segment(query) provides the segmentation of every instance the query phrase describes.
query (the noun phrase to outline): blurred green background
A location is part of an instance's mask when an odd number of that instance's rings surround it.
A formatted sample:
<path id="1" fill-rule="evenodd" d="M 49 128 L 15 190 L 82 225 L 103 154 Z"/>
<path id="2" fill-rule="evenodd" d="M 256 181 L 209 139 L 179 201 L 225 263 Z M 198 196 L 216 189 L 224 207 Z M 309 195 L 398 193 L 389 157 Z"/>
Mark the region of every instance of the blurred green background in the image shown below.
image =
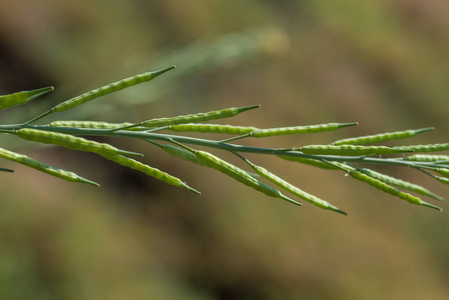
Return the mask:
<path id="1" fill-rule="evenodd" d="M 266 157 L 248 157 L 349 213 L 347 217 L 306 204 L 302 208 L 263 196 L 209 169 L 175 160 L 150 145 L 129 140 L 110 141 L 120 147 L 145 153 L 145 162 L 179 177 L 203 192 L 200 197 L 97 157 L 54 148 L 41 149 L 2 137 L 2 145 L 102 183 L 100 188 L 74 184 L 2 161 L 1 166 L 15 168 L 15 174 L 0 174 L 0 299 L 363 299 L 449 299 L 449 220 L 446 210 L 441 213 L 406 203 L 344 176 L 341 172 L 330 172 Z M 358 121 L 359 126 L 321 135 L 249 141 L 251 145 L 286 146 L 329 142 L 344 137 L 388 131 L 436 126 L 436 131 L 415 138 L 414 143 L 448 142 L 447 100 L 449 95 L 449 3 L 436 0 L 340 0 L 278 1 L 86 0 L 0 0 L 0 94 L 54 85 L 56 92 L 22 107 L 1 112 L 2 122 L 19 122 L 44 111 L 55 104 L 89 90 L 129 76 L 174 65 L 178 68 L 144 85 L 125 90 L 74 110 L 53 116 L 58 119 L 80 118 L 107 121 L 132 121 L 256 104 L 263 107 L 229 120 L 229 124 L 270 127 Z M 412 170 L 384 167 L 389 174 L 420 183 L 445 197 L 449 189 Z"/>

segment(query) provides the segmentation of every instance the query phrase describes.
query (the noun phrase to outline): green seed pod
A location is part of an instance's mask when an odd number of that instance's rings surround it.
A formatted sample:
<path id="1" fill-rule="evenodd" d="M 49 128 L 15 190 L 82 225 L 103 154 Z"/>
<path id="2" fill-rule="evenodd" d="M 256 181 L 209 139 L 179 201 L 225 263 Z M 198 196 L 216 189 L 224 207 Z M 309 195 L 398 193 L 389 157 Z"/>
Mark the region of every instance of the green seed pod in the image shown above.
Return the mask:
<path id="1" fill-rule="evenodd" d="M 310 145 L 299 148 L 304 154 L 319 155 L 340 155 L 344 156 L 367 155 L 371 155 L 390 154 L 408 152 L 414 152 L 410 149 L 404 149 L 396 147 L 392 148 L 384 146 L 369 146 L 347 145 L 341 145 L 337 146 L 331 145 Z"/>
<path id="2" fill-rule="evenodd" d="M 100 97 L 104 96 L 123 89 L 145 82 L 149 81 L 162 74 L 166 72 L 175 68 L 176 67 L 170 67 L 154 72 L 149 72 L 133 76 L 105 86 L 99 88 L 88 92 L 63 102 L 56 106 L 51 110 L 54 112 L 60 112 L 68 110 Z"/>
<path id="3" fill-rule="evenodd" d="M 287 191 L 299 197 L 304 200 L 324 209 L 327 209 L 341 213 L 345 215 L 347 214 L 338 208 L 323 200 L 319 198 L 300 189 L 262 167 L 253 164 L 245 159 L 246 162 L 255 170 L 257 174 L 269 180 Z"/>
<path id="4" fill-rule="evenodd" d="M 449 162 L 449 156 L 445 155 L 439 155 L 421 154 L 417 154 L 409 156 L 408 156 L 404 158 L 406 160 L 424 162 Z"/>
<path id="5" fill-rule="evenodd" d="M 424 128 L 420 129 L 393 132 L 377 134 L 345 139 L 339 140 L 332 143 L 334 145 L 353 145 L 372 144 L 392 140 L 402 139 L 412 137 L 418 134 L 429 131 L 434 130 L 433 126 L 428 128 Z"/>
<path id="6" fill-rule="evenodd" d="M 318 167 L 324 169 L 338 170 L 339 168 L 325 162 L 323 162 L 319 160 L 294 156 L 278 155 L 276 156 L 285 160 L 296 162 L 313 166 Z"/>
<path id="7" fill-rule="evenodd" d="M 438 207 L 423 201 L 419 198 L 407 193 L 401 191 L 379 180 L 353 169 L 349 173 L 352 177 L 363 182 L 367 183 L 372 186 L 376 188 L 399 198 L 407 201 L 413 204 L 420 205 L 436 209 L 441 211 L 442 209 Z"/>
<path id="8" fill-rule="evenodd" d="M 436 168 L 436 171 L 441 175 L 444 177 L 449 178 L 449 169 L 441 168 Z"/>
<path id="9" fill-rule="evenodd" d="M 42 88 L 29 91 L 23 91 L 7 95 L 0 96 L 0 110 L 24 104 L 36 98 L 53 90 L 55 88 L 51 87 L 44 87 L 46 88 Z"/>
<path id="10" fill-rule="evenodd" d="M 163 145 L 159 143 L 155 142 L 151 140 L 146 140 L 149 142 L 159 147 L 165 151 L 173 156 L 192 162 L 199 165 L 205 166 L 205 164 L 198 160 L 195 155 L 191 152 L 181 148 L 170 145 Z"/>
<path id="11" fill-rule="evenodd" d="M 445 143 L 441 144 L 437 144 L 419 145 L 401 146 L 393 147 L 393 149 L 402 150 L 412 152 L 433 152 L 444 151 L 449 150 L 449 143 Z"/>
<path id="12" fill-rule="evenodd" d="M 94 121 L 55 121 L 48 124 L 51 127 L 58 127 L 79 128 L 100 129 L 115 129 L 123 127 L 132 125 L 132 123 L 124 122 L 126 123 L 113 123 Z"/>
<path id="13" fill-rule="evenodd" d="M 231 117 L 248 110 L 260 107 L 258 104 L 254 106 L 243 107 L 235 108 L 230 108 L 217 111 L 213 111 L 204 113 L 185 115 L 175 117 L 167 118 L 161 118 L 144 121 L 141 125 L 145 127 L 162 127 L 166 126 L 182 124 L 191 123 L 196 123 L 203 122 L 211 120 Z"/>
<path id="14" fill-rule="evenodd" d="M 141 154 L 133 152 L 122 150 L 105 143 L 100 143 L 95 141 L 89 140 L 83 138 L 61 133 L 39 130 L 28 128 L 23 128 L 25 129 L 20 129 L 16 132 L 19 137 L 23 139 L 35 142 L 58 145 L 72 150 L 91 152 L 104 156 L 110 155 L 121 154 L 128 155 L 143 156 Z"/>
<path id="15" fill-rule="evenodd" d="M 171 175 L 160 170 L 149 166 L 133 159 L 120 155 L 113 155 L 109 156 L 105 156 L 105 158 L 109 159 L 123 166 L 128 167 L 141 172 L 148 175 L 172 185 L 184 188 L 197 194 L 200 194 L 200 192 L 192 188 L 178 178 Z"/>
<path id="16" fill-rule="evenodd" d="M 213 124 L 195 124 L 190 123 L 186 124 L 178 125 L 173 125 L 168 128 L 173 131 L 182 132 L 193 132 L 210 133 L 233 134 L 245 134 L 257 130 L 257 128 L 253 127 L 233 126 L 229 125 Z"/>
<path id="17" fill-rule="evenodd" d="M 204 151 L 196 151 L 195 156 L 208 167 L 212 168 L 221 172 L 248 186 L 269 196 L 282 199 L 297 205 L 301 205 L 301 204 L 287 197 L 282 194 L 277 190 L 261 182 L 250 175 L 245 171 L 219 158 L 214 155 Z"/>
<path id="18" fill-rule="evenodd" d="M 441 201 L 443 198 L 433 193 L 427 189 L 419 185 L 415 184 L 399 179 L 365 168 L 357 169 L 361 172 L 373 178 L 381 181 L 387 184 L 392 185 L 409 190 L 413 191 L 425 196 L 428 196 Z"/>
<path id="19" fill-rule="evenodd" d="M 448 184 L 449 186 L 449 178 L 443 177 L 434 176 L 434 178 L 445 184 Z"/>
<path id="20" fill-rule="evenodd" d="M 99 184 L 81 177 L 74 173 L 70 171 L 63 170 L 35 160 L 25 155 L 12 152 L 2 148 L 0 148 L 0 157 L 32 168 L 59 178 L 72 182 L 76 182 L 85 183 L 97 186 L 99 186 Z"/>
<path id="21" fill-rule="evenodd" d="M 351 126 L 357 125 L 356 121 L 355 123 L 334 123 L 314 125 L 303 126 L 287 127 L 274 128 L 264 129 L 260 129 L 249 133 L 249 136 L 257 138 L 261 138 L 266 137 L 283 135 L 300 134 L 312 133 L 316 133 L 335 130 L 346 127 Z"/>

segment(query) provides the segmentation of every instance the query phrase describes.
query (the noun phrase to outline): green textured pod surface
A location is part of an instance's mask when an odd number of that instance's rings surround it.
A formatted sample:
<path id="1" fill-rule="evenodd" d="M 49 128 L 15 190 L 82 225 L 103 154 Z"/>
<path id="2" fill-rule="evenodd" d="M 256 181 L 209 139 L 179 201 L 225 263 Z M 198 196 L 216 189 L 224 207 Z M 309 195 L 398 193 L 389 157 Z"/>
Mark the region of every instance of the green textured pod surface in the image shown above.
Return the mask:
<path id="1" fill-rule="evenodd" d="M 53 90 L 55 88 L 51 87 L 44 87 L 46 88 L 41 88 L 33 90 L 27 91 L 23 91 L 7 95 L 0 96 L 0 110 L 24 104 L 32 100 Z"/>
<path id="2" fill-rule="evenodd" d="M 141 154 L 124 150 L 119 149 L 111 145 L 104 143 L 102 143 L 67 134 L 46 131 L 28 128 L 19 129 L 16 134 L 21 138 L 30 141 L 61 146 L 69 149 L 88 152 L 92 152 L 103 156 L 108 155 L 112 155 L 119 154 L 141 156 Z"/>
<path id="3" fill-rule="evenodd" d="M 219 158 L 214 155 L 204 151 L 196 151 L 195 156 L 208 167 L 215 169 L 246 185 L 271 197 L 279 198 L 295 204 L 300 206 L 301 204 L 281 194 L 278 190 L 271 187 L 261 182 L 250 175 L 245 171 Z"/>
<path id="4" fill-rule="evenodd" d="M 278 157 L 289 161 L 296 162 L 313 166 L 318 167 L 323 169 L 338 170 L 339 170 L 339 168 L 333 165 L 315 159 L 305 158 L 295 156 L 277 155 Z"/>
<path id="5" fill-rule="evenodd" d="M 449 169 L 441 168 L 437 168 L 436 171 L 441 175 L 444 177 L 449 178 Z"/>
<path id="6" fill-rule="evenodd" d="M 338 146 L 332 145 L 309 145 L 299 148 L 304 154 L 319 155 L 335 155 L 350 156 L 367 155 L 390 154 L 409 152 L 413 152 L 413 149 L 404 149 L 396 147 L 392 148 L 384 146 L 369 146 L 347 145 L 342 145 Z"/>
<path id="7" fill-rule="evenodd" d="M 235 116 L 243 112 L 260 107 L 258 104 L 253 106 L 241 107 L 229 108 L 221 110 L 195 114 L 183 115 L 175 117 L 165 118 L 160 118 L 144 121 L 141 125 L 145 127 L 161 127 L 180 124 L 193 123 L 203 122 L 216 119 L 227 118 Z"/>
<path id="8" fill-rule="evenodd" d="M 113 155 L 109 156 L 104 157 L 121 165 L 141 172 L 171 185 L 184 188 L 188 190 L 197 194 L 200 194 L 200 192 L 192 188 L 178 178 L 171 175 L 156 168 L 151 167 L 147 165 L 133 159 L 120 155 Z"/>
<path id="9" fill-rule="evenodd" d="M 73 172 L 54 167 L 44 163 L 40 162 L 29 157 L 25 155 L 17 153 L 1 148 L 0 149 L 0 157 L 23 165 L 30 167 L 53 176 L 72 182 L 76 182 L 89 184 L 99 186 L 99 184 L 84 178 L 78 175 Z"/>
<path id="10" fill-rule="evenodd" d="M 164 145 L 162 148 L 164 151 L 174 156 L 194 163 L 200 165 L 205 166 L 205 164 L 198 159 L 194 154 L 184 149 L 175 146 L 169 145 Z"/>
<path id="11" fill-rule="evenodd" d="M 60 112 L 68 110 L 100 97 L 104 96 L 123 89 L 145 82 L 149 81 L 166 72 L 175 68 L 176 67 L 169 67 L 164 69 L 153 72 L 149 72 L 133 76 L 105 86 L 90 91 L 81 95 L 68 100 L 61 103 L 53 108 L 52 109 L 53 112 Z"/>
<path id="12" fill-rule="evenodd" d="M 345 127 L 357 125 L 355 121 L 354 123 L 333 123 L 313 125 L 304 126 L 284 127 L 264 129 L 260 129 L 252 132 L 249 134 L 251 137 L 260 138 L 273 136 L 286 135 L 298 134 L 317 133 L 321 132 L 337 130 Z"/>
<path id="13" fill-rule="evenodd" d="M 413 154 L 415 155 L 408 156 L 404 158 L 406 160 L 422 162 L 449 162 L 449 156 L 447 155 L 440 155 L 422 154 Z"/>
<path id="14" fill-rule="evenodd" d="M 373 178 L 381 181 L 385 183 L 416 192 L 422 195 L 431 197 L 438 200 L 443 200 L 443 198 L 433 193 L 427 189 L 419 185 L 415 184 L 384 174 L 365 168 L 359 169 L 359 171 Z"/>
<path id="15" fill-rule="evenodd" d="M 346 212 L 341 210 L 327 202 L 317 197 L 302 190 L 281 178 L 262 167 L 252 164 L 247 161 L 250 165 L 256 172 L 256 173 L 265 178 L 269 180 L 285 190 L 297 196 L 302 199 L 311 203 L 321 208 L 331 210 L 346 215 Z"/>
<path id="16" fill-rule="evenodd" d="M 232 134 L 247 134 L 258 129 L 254 127 L 234 126 L 230 125 L 212 124 L 201 124 L 187 123 L 189 124 L 173 125 L 168 128 L 173 131 L 182 132 L 194 132 L 209 133 Z"/>
<path id="17" fill-rule="evenodd" d="M 401 146 L 393 147 L 393 149 L 402 150 L 412 152 L 412 151 L 417 152 L 433 152 L 444 151 L 449 150 L 449 143 L 443 143 L 439 144 L 435 144 L 419 145 Z"/>
<path id="18" fill-rule="evenodd" d="M 424 128 L 419 129 L 391 132 L 364 136 L 352 138 L 343 139 L 336 141 L 331 144 L 335 145 L 353 145 L 372 144 L 392 140 L 402 139 L 412 137 L 418 134 L 433 130 L 434 130 L 434 127 Z"/>
<path id="19" fill-rule="evenodd" d="M 57 127 L 78 128 L 99 129 L 115 129 L 132 125 L 133 124 L 128 122 L 120 123 L 114 123 L 95 121 L 54 121 L 48 124 L 51 127 Z"/>
<path id="20" fill-rule="evenodd" d="M 423 201 L 419 198 L 407 193 L 401 191 L 381 181 L 363 173 L 356 170 L 352 170 L 348 172 L 353 178 L 366 183 L 380 190 L 397 197 L 404 200 L 408 201 L 410 203 L 414 204 L 429 207 L 441 211 L 442 209 L 436 206 Z"/>

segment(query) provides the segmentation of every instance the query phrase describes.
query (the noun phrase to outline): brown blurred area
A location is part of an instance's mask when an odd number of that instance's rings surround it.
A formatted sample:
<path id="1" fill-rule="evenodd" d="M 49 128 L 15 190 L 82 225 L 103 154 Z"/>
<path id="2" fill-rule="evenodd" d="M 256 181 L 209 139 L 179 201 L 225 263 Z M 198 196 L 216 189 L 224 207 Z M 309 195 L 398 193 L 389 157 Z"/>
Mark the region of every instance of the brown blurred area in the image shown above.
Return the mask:
<path id="1" fill-rule="evenodd" d="M 255 163 L 263 165 L 303 189 L 327 200 L 349 213 L 346 217 L 305 203 L 301 208 L 263 196 L 213 171 L 174 159 L 150 144 L 128 140 L 107 140 L 116 146 L 145 154 L 144 162 L 175 175 L 203 193 L 199 197 L 95 156 L 51 148 L 34 148 L 32 144 L 2 137 L 2 147 L 20 152 L 50 164 L 73 171 L 101 184 L 99 188 L 70 183 L 2 160 L 1 166 L 15 169 L 15 174 L 0 173 L 0 299 L 268 299 L 449 299 L 449 220 L 445 203 L 440 203 L 443 213 L 412 205 L 337 173 L 267 157 L 247 156 Z M 227 1 L 197 0 L 60 1 L 0 0 L 0 94 L 55 85 L 55 92 L 21 107 L 1 111 L 3 123 L 19 123 L 47 110 L 55 104 L 89 90 L 132 75 L 173 65 L 177 68 L 144 85 L 125 90 L 47 119 L 78 119 L 124 122 L 214 110 L 228 107 L 261 104 L 261 108 L 225 121 L 232 125 L 271 127 L 359 121 L 356 127 L 316 135 L 244 141 L 255 146 L 298 146 L 309 143 L 328 143 L 341 138 L 358 135 L 435 126 L 436 131 L 414 138 L 416 144 L 448 142 L 447 104 L 449 93 L 449 2 L 438 0 L 419 1 L 393 0 Z M 416 171 L 391 167 L 381 169 L 389 174 L 421 184 L 446 197 L 449 189 Z M 213 152 L 236 163 L 241 162 L 223 152 Z"/>

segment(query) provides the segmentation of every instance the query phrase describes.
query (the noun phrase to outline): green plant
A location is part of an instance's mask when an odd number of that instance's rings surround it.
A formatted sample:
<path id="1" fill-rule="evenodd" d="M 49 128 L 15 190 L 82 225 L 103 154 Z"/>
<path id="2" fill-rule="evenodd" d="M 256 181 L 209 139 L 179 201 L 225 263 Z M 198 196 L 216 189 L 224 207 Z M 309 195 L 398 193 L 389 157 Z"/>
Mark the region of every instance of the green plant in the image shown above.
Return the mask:
<path id="1" fill-rule="evenodd" d="M 120 123 L 113 123 L 94 121 L 54 121 L 47 124 L 34 124 L 38 121 L 51 114 L 71 109 L 103 96 L 140 83 L 149 81 L 175 67 L 170 67 L 159 71 L 140 74 L 102 87 L 63 102 L 40 115 L 20 124 L 8 124 L 0 125 L 0 132 L 33 142 L 51 144 L 75 150 L 92 152 L 124 166 L 129 167 L 170 184 L 184 188 L 199 194 L 199 192 L 179 179 L 173 176 L 128 157 L 130 155 L 141 156 L 142 154 L 116 148 L 111 145 L 79 137 L 84 136 L 123 137 L 145 140 L 174 156 L 197 164 L 215 169 L 258 191 L 270 196 L 279 198 L 298 205 L 302 205 L 284 195 L 278 190 L 261 181 L 265 179 L 288 192 L 319 207 L 345 214 L 342 210 L 319 198 L 302 190 L 262 167 L 255 165 L 243 156 L 244 152 L 265 155 L 273 155 L 286 160 L 315 166 L 320 168 L 345 172 L 354 178 L 411 203 L 441 210 L 440 208 L 404 191 L 410 191 L 439 200 L 443 199 L 421 186 L 377 172 L 368 168 L 357 167 L 356 164 L 393 165 L 410 167 L 420 171 L 444 183 L 449 183 L 449 156 L 417 153 L 449 150 L 449 143 L 440 144 L 401 146 L 391 147 L 370 145 L 378 142 L 408 138 L 433 129 L 427 128 L 386 133 L 340 140 L 326 145 L 307 145 L 289 148 L 269 148 L 245 146 L 233 141 L 250 137 L 260 138 L 281 135 L 306 134 L 334 130 L 356 125 L 358 123 L 336 123 L 261 129 L 254 127 L 248 127 L 217 124 L 197 124 L 206 121 L 232 117 L 243 112 L 260 107 L 258 105 L 224 109 L 210 112 L 147 120 L 136 124 L 128 122 Z M 0 157 L 28 166 L 65 180 L 98 185 L 93 181 L 83 178 L 72 172 L 60 169 L 35 160 L 24 155 L 0 148 Z M 52 86 L 35 90 L 0 96 L 0 110 L 25 103 L 52 90 Z M 252 174 L 206 151 L 194 149 L 186 144 L 223 150 L 233 153 L 244 160 L 257 174 Z M 235 136 L 221 140 L 203 139 L 160 132 L 169 130 L 179 132 L 220 133 Z M 4 172 L 14 172 L 10 169 L 0 168 Z"/>

